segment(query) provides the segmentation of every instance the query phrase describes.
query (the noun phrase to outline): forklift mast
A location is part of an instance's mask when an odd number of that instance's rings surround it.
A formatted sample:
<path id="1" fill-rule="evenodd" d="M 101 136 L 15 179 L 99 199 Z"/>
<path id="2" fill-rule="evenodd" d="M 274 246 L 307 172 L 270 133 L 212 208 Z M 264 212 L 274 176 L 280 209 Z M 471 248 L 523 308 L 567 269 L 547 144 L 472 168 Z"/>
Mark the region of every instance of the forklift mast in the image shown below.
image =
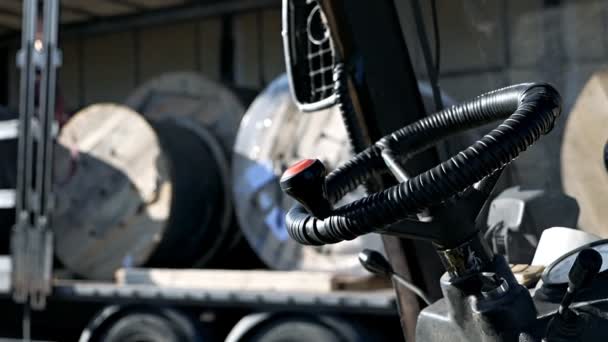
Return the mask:
<path id="1" fill-rule="evenodd" d="M 22 46 L 17 56 L 17 64 L 20 69 L 20 94 L 18 128 L 17 173 L 17 182 L 15 194 L 16 223 L 11 234 L 12 286 L 14 300 L 36 309 L 45 309 L 46 297 L 50 294 L 53 251 L 53 237 L 50 220 L 53 203 L 52 178 L 54 141 L 58 130 L 54 117 L 55 105 L 57 69 L 61 64 L 61 54 L 57 47 L 59 11 L 59 0 L 44 0 L 41 7 L 37 0 L 24 0 L 23 7 Z"/>

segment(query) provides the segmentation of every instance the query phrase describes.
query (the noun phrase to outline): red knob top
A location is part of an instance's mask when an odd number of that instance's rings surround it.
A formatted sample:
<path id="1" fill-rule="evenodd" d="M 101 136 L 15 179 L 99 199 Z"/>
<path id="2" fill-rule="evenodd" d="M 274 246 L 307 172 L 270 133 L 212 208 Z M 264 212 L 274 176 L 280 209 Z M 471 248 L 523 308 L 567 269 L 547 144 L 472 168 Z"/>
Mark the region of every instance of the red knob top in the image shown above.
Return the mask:
<path id="1" fill-rule="evenodd" d="M 305 159 L 295 164 L 285 171 L 280 180 L 280 185 L 282 190 L 291 197 L 298 201 L 308 212 L 319 218 L 325 218 L 331 212 L 332 206 L 326 198 L 325 191 L 325 181 L 326 171 L 325 167 L 321 161 L 316 159 Z"/>
<path id="2" fill-rule="evenodd" d="M 316 160 L 314 159 L 305 159 L 298 162 L 287 169 L 283 174 L 281 178 L 281 182 L 288 179 L 296 175 L 305 170 L 309 167 L 314 164 Z"/>

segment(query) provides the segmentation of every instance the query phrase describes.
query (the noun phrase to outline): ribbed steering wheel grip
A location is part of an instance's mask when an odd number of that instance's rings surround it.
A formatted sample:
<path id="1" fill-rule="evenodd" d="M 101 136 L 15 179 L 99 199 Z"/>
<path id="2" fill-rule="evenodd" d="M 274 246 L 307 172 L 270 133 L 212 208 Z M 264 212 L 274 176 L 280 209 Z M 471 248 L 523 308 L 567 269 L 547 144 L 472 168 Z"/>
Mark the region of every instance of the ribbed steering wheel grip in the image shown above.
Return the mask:
<path id="1" fill-rule="evenodd" d="M 377 144 L 355 157 L 342 168 L 331 173 L 326 179 L 327 197 L 333 201 L 357 185 L 352 181 L 363 182 L 386 167 L 381 160 L 382 148 L 397 148 L 408 157 L 455 133 L 504 118 L 503 123 L 468 148 L 441 164 L 405 182 L 336 209 L 328 217 L 318 218 L 297 207 L 288 214 L 286 221 L 290 235 L 299 242 L 306 244 L 328 244 L 350 239 L 373 231 L 382 232 L 384 228 L 424 209 L 442 202 L 471 186 L 509 163 L 543 135 L 550 131 L 561 112 L 561 97 L 551 85 L 539 83 L 517 85 L 493 91 L 468 102 L 450 108 L 403 128 L 384 138 Z M 423 230 L 412 231 L 411 235 L 441 243 L 442 239 Z"/>

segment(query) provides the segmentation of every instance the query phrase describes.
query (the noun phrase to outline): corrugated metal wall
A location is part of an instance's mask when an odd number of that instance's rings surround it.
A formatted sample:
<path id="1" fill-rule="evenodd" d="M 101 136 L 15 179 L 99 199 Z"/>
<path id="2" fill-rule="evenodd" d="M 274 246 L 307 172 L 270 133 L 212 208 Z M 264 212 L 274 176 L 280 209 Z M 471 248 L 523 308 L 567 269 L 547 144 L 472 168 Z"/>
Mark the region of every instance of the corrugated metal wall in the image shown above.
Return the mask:
<path id="1" fill-rule="evenodd" d="M 486 91 L 514 83 L 530 81 L 547 81 L 556 85 L 564 97 L 564 117 L 573 105 L 580 90 L 592 73 L 607 66 L 608 56 L 608 3 L 599 0 L 561 1 L 554 3 L 543 0 L 493 1 L 462 0 L 439 2 L 439 24 L 441 35 L 441 88 L 459 102 Z M 61 74 L 61 85 L 69 111 L 94 102 L 121 101 L 138 85 L 163 72 L 190 70 L 199 71 L 216 80 L 221 80 L 227 59 L 222 60 L 222 37 L 224 32 L 231 32 L 233 46 L 231 68 L 232 85 L 260 89 L 284 70 L 280 32 L 280 9 L 269 9 L 233 15 L 109 34 L 71 38 L 63 41 L 64 65 Z M 521 175 L 520 183 L 549 188 L 560 182 L 560 146 L 566 119 L 562 118 L 550 136 L 543 140 L 517 161 L 524 170 L 530 168 L 543 169 L 534 176 Z M 422 80 L 427 77 L 409 1 L 396 1 L 415 70 Z M 18 78 L 13 59 L 9 74 L 9 106 L 16 109 Z M 433 41 L 428 3 L 424 3 L 426 28 Z"/>
<path id="2" fill-rule="evenodd" d="M 600 0 L 558 1 L 559 5 L 548 5 L 544 0 L 522 1 L 489 1 L 464 0 L 439 3 L 439 24 L 441 33 L 442 87 L 457 99 L 464 99 L 500 85 L 528 79 L 563 76 L 562 69 L 567 73 L 583 72 L 586 76 L 599 65 L 603 64 L 608 54 L 607 32 L 608 4 Z M 62 86 L 70 108 L 76 108 L 88 103 L 100 101 L 120 101 L 133 88 L 147 79 L 166 71 L 197 70 L 215 79 L 220 79 L 221 59 L 222 21 L 225 17 L 146 28 L 111 34 L 87 36 L 63 41 L 64 63 L 61 75 Z M 231 31 L 234 37 L 234 82 L 236 86 L 260 88 L 284 69 L 280 36 L 280 9 L 273 9 L 233 15 Z M 398 7 L 416 70 L 421 77 L 426 77 L 409 1 L 395 1 Z M 18 78 L 12 57 L 9 102 L 12 108 L 16 103 Z M 427 32 L 432 36 L 428 4 L 424 3 Z M 466 82 L 468 87 L 462 87 L 462 82 Z"/>
<path id="3" fill-rule="evenodd" d="M 225 18 L 208 18 L 198 21 L 184 22 L 114 33 L 94 35 L 66 39 L 62 41 L 64 61 L 60 74 L 60 84 L 68 110 L 75 110 L 85 105 L 100 102 L 121 102 L 138 85 L 165 72 L 178 71 L 198 71 L 215 80 L 221 80 L 221 50 L 223 20 L 229 20 Z M 234 86 L 256 89 L 260 89 L 284 70 L 279 9 L 268 9 L 235 15 L 230 19 L 232 30 L 233 54 Z M 18 101 L 18 88 L 19 76 L 12 57 L 9 75 L 9 107 L 16 108 Z M 9 53 L 13 57 L 17 51 L 13 49 Z"/>

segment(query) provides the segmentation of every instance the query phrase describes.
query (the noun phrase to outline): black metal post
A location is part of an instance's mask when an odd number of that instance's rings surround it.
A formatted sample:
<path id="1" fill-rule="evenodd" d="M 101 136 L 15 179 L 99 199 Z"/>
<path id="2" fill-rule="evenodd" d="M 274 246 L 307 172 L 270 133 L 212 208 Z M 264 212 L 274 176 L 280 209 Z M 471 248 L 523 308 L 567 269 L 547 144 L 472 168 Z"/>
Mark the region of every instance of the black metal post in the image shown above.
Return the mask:
<path id="1" fill-rule="evenodd" d="M 378 1 L 373 3 L 363 0 L 342 1 L 344 17 L 353 39 L 354 51 L 348 62 L 357 69 L 364 70 L 362 77 L 354 77 L 360 102 L 362 115 L 371 140 L 376 140 L 397 129 L 421 118 L 426 114 L 406 44 L 402 34 L 396 10 L 392 1 Z M 384 237 L 384 243 L 387 254 L 394 270 L 403 277 L 411 280 L 434 298 L 440 297 L 439 279 L 444 270 L 434 249 L 429 243 L 388 237 Z M 414 341 L 416 320 L 420 309 L 420 304 L 414 294 L 405 288 L 397 285 L 403 330 L 408 341 Z M 419 173 L 437 164 L 439 160 L 436 150 L 432 150 L 422 154 L 407 165 L 408 170 Z M 395 181 L 389 178 L 382 181 L 386 185 Z"/>

